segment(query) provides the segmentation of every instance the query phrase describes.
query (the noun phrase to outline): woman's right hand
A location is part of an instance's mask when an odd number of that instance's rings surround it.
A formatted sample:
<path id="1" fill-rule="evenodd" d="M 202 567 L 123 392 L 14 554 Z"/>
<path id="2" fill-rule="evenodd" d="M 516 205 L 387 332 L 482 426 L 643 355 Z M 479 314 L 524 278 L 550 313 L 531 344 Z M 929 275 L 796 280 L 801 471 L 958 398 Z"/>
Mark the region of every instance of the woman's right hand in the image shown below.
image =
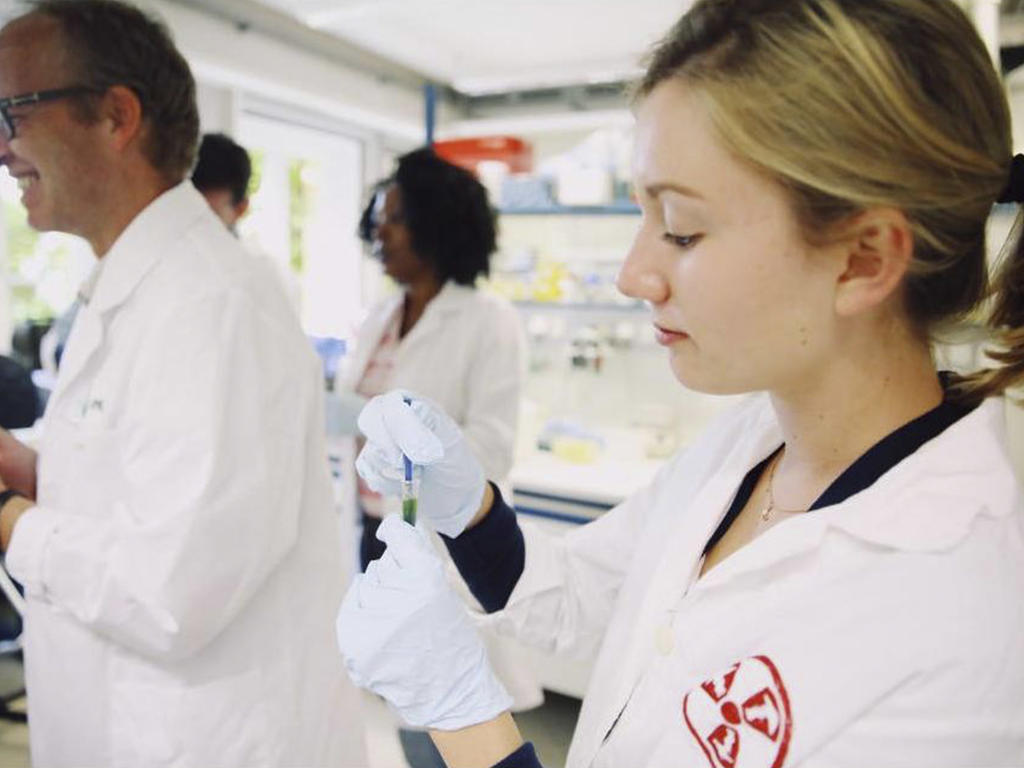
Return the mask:
<path id="1" fill-rule="evenodd" d="M 402 453 L 421 469 L 417 515 L 432 529 L 453 538 L 459 535 L 480 512 L 487 486 L 482 468 L 457 425 L 438 405 L 412 393 L 396 390 L 372 399 L 359 415 L 358 424 L 367 441 L 356 462 L 357 472 L 374 491 L 386 495 L 400 495 L 404 475 Z"/>
<path id="2" fill-rule="evenodd" d="M 507 712 L 513 701 L 490 668 L 484 644 L 470 621 L 467 611 L 448 583 L 440 557 L 423 532 L 402 521 L 397 514 L 383 520 L 376 535 L 388 545 L 383 556 L 370 564 L 365 574 L 356 575 L 337 616 L 337 643 L 352 682 L 385 698 L 409 725 L 448 731 L 454 731 L 489 722 Z"/>

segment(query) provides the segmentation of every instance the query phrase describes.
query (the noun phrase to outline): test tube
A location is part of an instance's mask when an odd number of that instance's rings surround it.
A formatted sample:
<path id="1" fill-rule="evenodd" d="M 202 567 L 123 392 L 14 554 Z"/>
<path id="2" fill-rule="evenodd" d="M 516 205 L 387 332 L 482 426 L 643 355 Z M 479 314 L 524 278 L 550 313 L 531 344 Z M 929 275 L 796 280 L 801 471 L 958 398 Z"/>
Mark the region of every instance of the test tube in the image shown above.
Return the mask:
<path id="1" fill-rule="evenodd" d="M 413 480 L 413 465 L 410 459 L 403 453 L 402 457 L 403 461 L 404 477 L 402 484 L 402 517 L 405 522 L 411 525 L 415 525 L 417 508 L 417 500 Z M 407 397 L 402 399 L 407 405 L 411 405 L 411 399 Z"/>

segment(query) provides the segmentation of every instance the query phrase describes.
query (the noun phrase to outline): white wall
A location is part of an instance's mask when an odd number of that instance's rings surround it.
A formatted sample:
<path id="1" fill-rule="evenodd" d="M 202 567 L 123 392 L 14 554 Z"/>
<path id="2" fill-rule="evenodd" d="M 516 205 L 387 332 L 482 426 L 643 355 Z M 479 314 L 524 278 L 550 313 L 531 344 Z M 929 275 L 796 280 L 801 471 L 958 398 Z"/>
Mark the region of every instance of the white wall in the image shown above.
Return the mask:
<path id="1" fill-rule="evenodd" d="M 1024 66 L 1011 72 L 1006 81 L 1007 95 L 1011 111 L 1013 134 L 1013 144 L 1015 152 L 1024 152 Z"/>
<path id="2" fill-rule="evenodd" d="M 232 136 L 236 136 L 238 132 L 239 115 L 241 108 L 241 95 L 237 89 L 227 85 L 211 83 L 203 80 L 197 80 L 197 103 L 200 115 L 201 129 L 202 133 L 219 132 Z"/>

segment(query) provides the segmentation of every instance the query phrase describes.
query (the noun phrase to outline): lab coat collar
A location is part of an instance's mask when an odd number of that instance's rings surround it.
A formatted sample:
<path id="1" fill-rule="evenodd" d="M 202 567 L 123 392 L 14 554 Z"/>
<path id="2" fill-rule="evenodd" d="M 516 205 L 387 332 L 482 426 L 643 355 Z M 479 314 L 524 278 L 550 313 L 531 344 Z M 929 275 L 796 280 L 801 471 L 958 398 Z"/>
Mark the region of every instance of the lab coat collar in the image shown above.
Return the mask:
<path id="1" fill-rule="evenodd" d="M 721 563 L 697 583 L 696 590 L 713 587 L 815 549 L 829 530 L 838 530 L 867 543 L 904 552 L 941 552 L 951 549 L 966 536 L 979 515 L 998 517 L 1013 513 L 1021 501 L 1005 444 L 1004 398 L 990 398 L 886 472 L 872 485 L 840 503 L 812 511 L 773 528 Z M 777 428 L 764 432 L 769 444 L 780 437 Z"/>
<path id="2" fill-rule="evenodd" d="M 450 312 L 457 311 L 469 301 L 471 301 L 477 290 L 474 286 L 461 285 L 449 279 L 442 287 L 440 291 L 428 305 L 428 309 L 432 307 L 435 314 L 445 314 Z"/>
<path id="3" fill-rule="evenodd" d="M 405 297 L 405 291 L 399 291 L 395 295 L 381 301 L 367 314 L 351 364 L 346 375 L 344 386 L 353 390 L 358 386 L 369 362 L 394 314 L 400 311 Z M 428 304 L 421 318 L 409 333 L 401 339 L 396 353 L 399 359 L 407 351 L 410 344 L 414 345 L 443 326 L 442 318 L 459 310 L 472 300 L 475 289 L 448 281 L 442 287 L 439 293 Z"/>
<path id="4" fill-rule="evenodd" d="M 450 280 L 444 284 L 439 292 L 427 305 L 422 315 L 416 324 L 409 332 L 403 342 L 410 343 L 416 343 L 419 339 L 432 333 L 442 325 L 444 316 L 460 310 L 471 299 L 475 289 L 471 287 L 459 285 Z"/>
<path id="5" fill-rule="evenodd" d="M 207 204 L 189 181 L 184 181 L 159 196 L 134 218 L 97 265 L 96 281 L 88 304 L 94 312 L 103 313 L 122 304 L 145 276 L 167 251 L 166 246 L 178 238 L 197 217 L 210 212 Z"/>
<path id="6" fill-rule="evenodd" d="M 817 511 L 829 525 L 873 544 L 911 552 L 937 552 L 950 549 L 963 539 L 978 516 L 1003 517 L 1017 510 L 1020 497 L 1006 445 L 1005 399 L 993 396 L 890 470 L 871 486 L 841 503 Z"/>

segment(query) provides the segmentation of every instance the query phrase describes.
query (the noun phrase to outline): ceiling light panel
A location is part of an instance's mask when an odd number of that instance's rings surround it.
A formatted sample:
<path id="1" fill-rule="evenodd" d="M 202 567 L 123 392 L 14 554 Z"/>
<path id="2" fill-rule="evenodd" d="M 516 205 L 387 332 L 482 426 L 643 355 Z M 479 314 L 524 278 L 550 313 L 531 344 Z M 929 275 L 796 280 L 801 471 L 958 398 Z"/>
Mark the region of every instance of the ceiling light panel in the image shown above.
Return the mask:
<path id="1" fill-rule="evenodd" d="M 470 94 L 590 81 L 637 72 L 642 56 L 689 4 L 675 0 L 422 0 L 262 0 L 313 26 L 416 70 L 433 79 Z"/>

